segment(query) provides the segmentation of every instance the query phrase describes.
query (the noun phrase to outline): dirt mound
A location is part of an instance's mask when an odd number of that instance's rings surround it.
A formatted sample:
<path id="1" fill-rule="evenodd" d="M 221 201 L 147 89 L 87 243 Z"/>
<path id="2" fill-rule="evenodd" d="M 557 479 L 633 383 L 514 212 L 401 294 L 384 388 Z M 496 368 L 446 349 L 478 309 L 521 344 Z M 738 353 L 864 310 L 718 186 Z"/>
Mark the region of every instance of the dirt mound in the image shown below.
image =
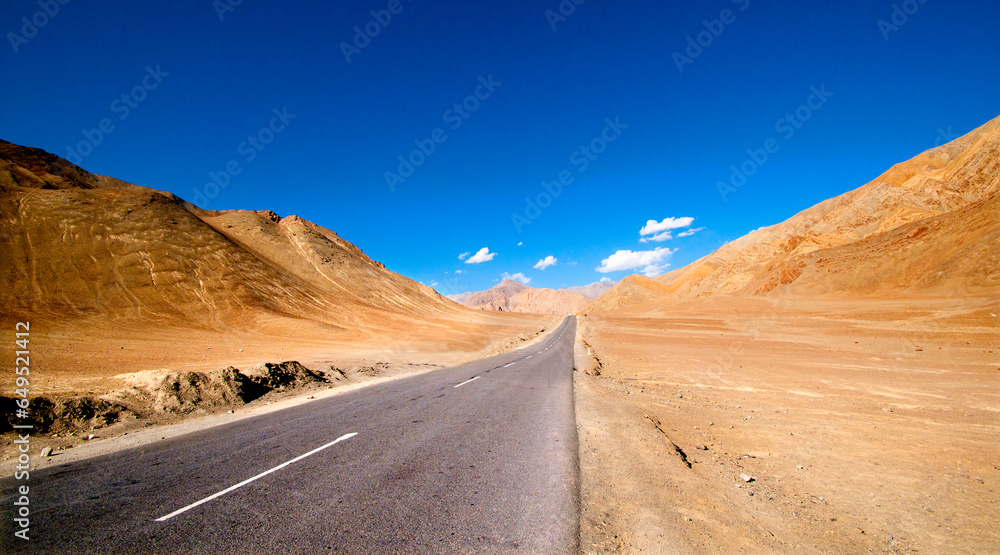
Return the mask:
<path id="1" fill-rule="evenodd" d="M 265 394 L 268 390 L 260 386 L 231 366 L 224 369 L 208 372 L 173 372 L 165 376 L 158 385 L 149 391 L 135 390 L 134 399 L 140 404 L 147 400 L 153 411 L 185 414 L 200 408 L 207 410 L 249 402 Z"/>
<path id="2" fill-rule="evenodd" d="M 324 382 L 328 380 L 323 375 L 312 371 L 295 361 L 289 361 L 278 364 L 266 363 L 255 366 L 244 373 L 246 378 L 256 386 L 266 390 L 278 390 L 311 382 Z"/>
<path id="3" fill-rule="evenodd" d="M 124 398 L 131 397 L 134 405 L 147 406 L 155 412 L 166 412 L 184 414 L 200 409 L 207 410 L 236 406 L 251 402 L 273 391 L 282 391 L 311 383 L 328 381 L 323 374 L 314 372 L 294 361 L 278 363 L 263 363 L 243 372 L 231 366 L 210 372 L 173 372 L 166 375 L 157 385 L 150 389 L 134 387 L 124 393 Z"/>
<path id="4" fill-rule="evenodd" d="M 310 384 L 329 382 L 324 374 L 315 372 L 294 361 L 275 363 L 264 363 L 242 372 L 232 366 L 208 372 L 183 371 L 167 373 L 157 380 L 148 372 L 131 380 L 125 379 L 128 386 L 100 397 L 34 397 L 29 406 L 30 419 L 17 419 L 15 399 L 0 396 L 0 407 L 8 417 L 0 423 L 0 434 L 12 430 L 12 425 L 29 423 L 35 426 L 34 431 L 42 433 L 60 433 L 100 429 L 128 418 L 145 418 L 159 414 L 182 415 L 198 411 L 211 411 L 238 406 L 254 401 L 274 391 L 286 391 Z"/>
<path id="5" fill-rule="evenodd" d="M 0 396 L 0 408 L 5 416 L 0 421 L 0 434 L 13 430 L 13 425 L 32 425 L 32 433 L 63 433 L 98 429 L 115 423 L 128 416 L 135 416 L 134 412 L 122 404 L 103 399 L 90 397 L 60 397 L 54 398 L 38 397 L 32 398 L 27 410 L 30 417 L 22 419 L 17 417 L 18 407 L 14 398 Z"/>

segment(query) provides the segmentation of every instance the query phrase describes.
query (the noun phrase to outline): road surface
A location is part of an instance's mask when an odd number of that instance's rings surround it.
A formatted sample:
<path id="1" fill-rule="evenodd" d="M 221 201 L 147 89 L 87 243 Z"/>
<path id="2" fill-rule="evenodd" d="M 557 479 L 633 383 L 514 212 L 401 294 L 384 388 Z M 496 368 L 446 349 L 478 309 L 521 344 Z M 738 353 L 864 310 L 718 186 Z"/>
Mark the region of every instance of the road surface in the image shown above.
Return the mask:
<path id="1" fill-rule="evenodd" d="M 572 377 L 575 318 L 571 316 L 540 342 L 519 350 L 460 366 L 380 384 L 141 447 L 31 473 L 31 541 L 13 539 L 10 518 L 12 477 L 1 480 L 5 516 L 3 551 L 38 553 L 472 553 L 484 552 L 565 553 L 578 551 L 578 467 Z"/>

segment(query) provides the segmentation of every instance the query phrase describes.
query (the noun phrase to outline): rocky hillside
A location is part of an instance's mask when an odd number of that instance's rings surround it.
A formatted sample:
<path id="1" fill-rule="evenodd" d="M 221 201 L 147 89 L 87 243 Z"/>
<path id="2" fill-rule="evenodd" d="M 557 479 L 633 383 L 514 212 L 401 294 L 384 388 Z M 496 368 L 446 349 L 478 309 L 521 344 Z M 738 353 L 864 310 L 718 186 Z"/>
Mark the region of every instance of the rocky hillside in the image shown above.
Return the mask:
<path id="1" fill-rule="evenodd" d="M 303 318 L 341 327 L 375 324 L 389 317 L 435 316 L 463 310 L 427 287 L 388 270 L 330 230 L 294 216 L 282 218 L 270 211 L 204 211 L 169 193 L 132 185 L 113 178 L 94 175 L 48 152 L 0 141 L 0 252 L 3 256 L 0 304 L 6 317 L 26 316 L 69 319 L 91 316 L 134 319 L 223 329 L 233 325 L 248 330 L 267 323 L 272 316 Z"/>
<path id="2" fill-rule="evenodd" d="M 919 295 L 987 295 L 1000 289 L 1000 117 L 950 143 L 931 150 L 893 167 L 868 184 L 803 211 L 784 222 L 752 232 L 692 264 L 655 278 L 671 297 L 695 297 L 715 295 L 756 295 L 778 290 L 787 295 L 843 295 L 892 296 Z M 616 306 L 629 295 L 611 290 L 595 306 Z"/>
<path id="3" fill-rule="evenodd" d="M 663 298 L 669 294 L 668 288 L 661 284 L 651 279 L 641 275 L 631 275 L 621 280 L 611 289 L 583 309 L 583 314 L 612 310 L 652 300 Z"/>

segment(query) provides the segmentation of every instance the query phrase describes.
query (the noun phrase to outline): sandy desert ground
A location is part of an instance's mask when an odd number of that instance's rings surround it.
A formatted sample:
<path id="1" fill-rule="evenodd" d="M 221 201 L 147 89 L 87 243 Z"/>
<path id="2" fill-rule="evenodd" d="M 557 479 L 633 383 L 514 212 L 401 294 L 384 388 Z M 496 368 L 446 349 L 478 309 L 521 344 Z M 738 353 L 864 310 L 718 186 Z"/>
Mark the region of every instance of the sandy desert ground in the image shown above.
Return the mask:
<path id="1" fill-rule="evenodd" d="M 236 331 L 229 333 L 175 329 L 144 329 L 134 324 L 127 330 L 93 326 L 91 335 L 80 335 L 78 324 L 65 327 L 32 327 L 32 398 L 63 399 L 104 399 L 116 404 L 134 387 L 157 393 L 144 398 L 126 397 L 128 411 L 118 414 L 110 425 L 99 416 L 85 415 L 59 423 L 35 439 L 36 452 L 48 446 L 54 455 L 35 459 L 42 466 L 60 464 L 183 434 L 384 381 L 455 365 L 521 347 L 539 340 L 559 323 L 559 316 L 507 315 L 495 321 L 455 319 L 437 322 L 435 326 L 368 334 L 364 338 L 309 335 L 301 323 L 285 322 L 286 326 L 296 325 L 300 336 L 267 336 Z M 269 393 L 246 404 L 219 400 L 217 390 L 183 391 L 173 396 L 197 396 L 184 406 L 161 406 L 163 385 L 183 371 L 210 375 L 230 365 L 244 371 L 262 363 L 275 363 L 296 360 L 310 370 L 325 373 L 329 382 L 299 383 Z M 8 432 L 0 442 L 0 471 L 9 472 L 15 463 L 14 435 Z M 12 372 L 5 374 L 3 387 L 13 391 Z"/>
<path id="2" fill-rule="evenodd" d="M 582 547 L 587 553 L 786 552 L 988 553 L 1000 550 L 1000 351 L 1000 302 L 995 298 L 848 300 L 798 300 L 758 297 L 691 299 L 631 311 L 632 317 L 580 317 L 580 334 L 596 358 L 583 357 L 576 381 L 582 481 Z"/>
<path id="3" fill-rule="evenodd" d="M 176 370 L 205 371 L 231 366 L 242 368 L 262 363 L 295 360 L 310 368 L 324 370 L 331 366 L 345 368 L 355 365 L 457 365 L 497 351 L 504 342 L 522 335 L 527 336 L 556 326 L 560 317 L 522 314 L 480 318 L 452 318 L 411 326 L 407 329 L 400 327 L 349 334 L 316 323 L 276 318 L 270 333 L 256 333 L 246 330 L 219 331 L 207 329 L 173 328 L 129 320 L 120 325 L 93 323 L 84 331 L 78 323 L 35 319 L 31 325 L 33 393 L 37 395 L 104 394 L 121 384 L 121 376 L 141 372 Z M 13 372 L 0 378 L 0 387 L 13 388 Z M 12 322 L 2 334 L 13 342 Z"/>

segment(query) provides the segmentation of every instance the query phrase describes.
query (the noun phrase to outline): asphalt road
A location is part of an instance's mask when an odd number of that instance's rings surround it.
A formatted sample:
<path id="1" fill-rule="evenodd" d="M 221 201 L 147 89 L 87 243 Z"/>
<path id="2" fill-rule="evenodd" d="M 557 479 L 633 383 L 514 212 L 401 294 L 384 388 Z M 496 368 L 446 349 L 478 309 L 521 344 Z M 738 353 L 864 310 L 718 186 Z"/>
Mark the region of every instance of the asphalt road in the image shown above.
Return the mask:
<path id="1" fill-rule="evenodd" d="M 12 477 L 1 480 L 5 535 L 0 544 L 4 551 L 35 553 L 489 553 L 502 552 L 559 553 L 578 552 L 578 455 L 572 387 L 573 346 L 576 322 L 571 316 L 539 344 L 457 367 L 385 383 L 141 447 L 40 471 L 31 475 L 31 541 L 15 540 L 11 534 Z"/>

